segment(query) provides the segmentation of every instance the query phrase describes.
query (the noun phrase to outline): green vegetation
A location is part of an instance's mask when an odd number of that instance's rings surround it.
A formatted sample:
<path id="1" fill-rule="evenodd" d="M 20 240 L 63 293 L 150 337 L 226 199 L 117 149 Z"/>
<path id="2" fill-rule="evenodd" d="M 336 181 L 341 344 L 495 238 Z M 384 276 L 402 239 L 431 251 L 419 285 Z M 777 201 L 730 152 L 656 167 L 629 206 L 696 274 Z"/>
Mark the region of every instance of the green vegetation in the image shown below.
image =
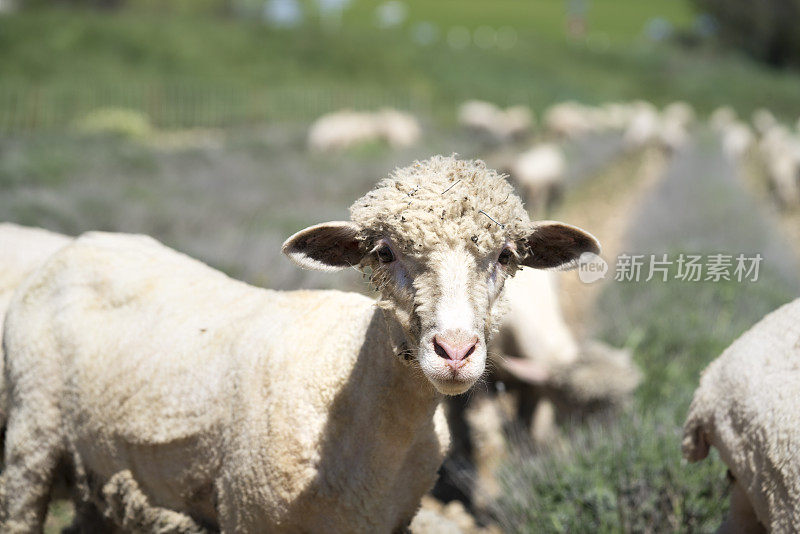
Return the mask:
<path id="1" fill-rule="evenodd" d="M 680 281 L 612 284 L 597 308 L 614 311 L 605 318 L 602 334 L 612 344 L 630 346 L 645 374 L 632 409 L 617 422 L 573 428 L 573 445 L 568 452 L 530 456 L 522 454 L 511 462 L 501 474 L 504 491 L 496 514 L 510 532 L 714 532 L 728 507 L 726 469 L 714 452 L 706 461 L 687 467 L 680 457 L 681 429 L 700 371 L 739 335 L 769 312 L 786 302 L 793 289 L 767 271 L 758 283 L 685 283 Z"/>
<path id="2" fill-rule="evenodd" d="M 797 115 L 797 74 L 774 72 L 736 56 L 721 56 L 710 46 L 687 50 L 671 43 L 654 43 L 643 37 L 643 27 L 653 17 L 662 17 L 679 27 L 689 25 L 693 15 L 685 1 L 671 0 L 649 2 L 597 0 L 587 13 L 588 31 L 585 39 L 567 39 L 565 3 L 553 0 L 491 2 L 491 10 L 480 0 L 428 2 L 417 0 L 409 1 L 409 19 L 397 28 L 377 29 L 373 1 L 359 0 L 346 11 L 338 31 L 312 14 L 296 29 L 273 29 L 259 20 L 221 16 L 218 11 L 184 13 L 177 11 L 137 8 L 109 11 L 39 8 L 0 17 L 0 131 L 12 132 L 73 124 L 76 117 L 102 107 L 130 108 L 146 113 L 157 127 L 212 126 L 269 120 L 309 119 L 325 111 L 345 106 L 366 107 L 390 105 L 436 111 L 440 117 L 451 117 L 453 105 L 467 98 L 485 98 L 502 103 L 527 102 L 538 110 L 555 101 L 574 99 L 595 103 L 610 100 L 644 98 L 663 104 L 676 99 L 687 99 L 705 111 L 725 102 L 747 112 L 765 103 L 779 112 Z M 515 27 L 517 39 L 512 48 L 450 48 L 446 36 L 455 27 Z M 428 45 L 416 44 L 411 37 L 415 22 L 432 22 L 436 41 Z"/>
<path id="3" fill-rule="evenodd" d="M 596 305 L 598 335 L 612 345 L 629 347 L 644 376 L 631 407 L 618 421 L 568 428 L 573 445 L 568 450 L 530 456 L 523 446 L 503 472 L 503 497 L 499 500 L 496 515 L 510 532 L 714 532 L 727 509 L 726 468 L 714 453 L 703 462 L 687 467 L 681 459 L 682 426 L 702 370 L 745 330 L 798 294 L 798 278 L 785 269 L 794 262 L 790 251 L 780 247 L 782 237 L 767 227 L 758 204 L 749 197 L 715 144 L 701 137 L 695 147 L 675 157 L 663 181 L 640 206 L 629 221 L 627 251 L 632 254 L 656 250 L 674 260 L 681 252 L 761 251 L 765 256 L 757 281 L 717 281 L 689 282 L 678 280 L 673 268 L 665 281 L 609 282 Z M 589 202 L 578 189 L 571 196 L 572 201 Z"/>

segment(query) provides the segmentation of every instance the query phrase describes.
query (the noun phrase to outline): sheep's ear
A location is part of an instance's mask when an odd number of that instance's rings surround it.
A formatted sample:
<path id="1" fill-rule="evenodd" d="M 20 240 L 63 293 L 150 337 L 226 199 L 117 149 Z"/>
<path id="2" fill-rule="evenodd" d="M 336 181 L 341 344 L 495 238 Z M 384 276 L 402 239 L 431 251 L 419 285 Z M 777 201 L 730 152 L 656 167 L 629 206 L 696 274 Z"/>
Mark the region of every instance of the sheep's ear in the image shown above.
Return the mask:
<path id="1" fill-rule="evenodd" d="M 363 256 L 358 238 L 359 230 L 358 226 L 352 222 L 334 221 L 309 227 L 293 235 L 284 242 L 282 250 L 293 262 L 302 268 L 317 270 L 338 270 L 359 264 Z"/>
<path id="2" fill-rule="evenodd" d="M 583 252 L 600 253 L 600 244 L 594 236 L 577 227 L 555 221 L 539 221 L 524 241 L 526 253 L 523 257 L 521 264 L 525 266 L 540 269 L 555 269 L 564 270 L 574 268 Z"/>

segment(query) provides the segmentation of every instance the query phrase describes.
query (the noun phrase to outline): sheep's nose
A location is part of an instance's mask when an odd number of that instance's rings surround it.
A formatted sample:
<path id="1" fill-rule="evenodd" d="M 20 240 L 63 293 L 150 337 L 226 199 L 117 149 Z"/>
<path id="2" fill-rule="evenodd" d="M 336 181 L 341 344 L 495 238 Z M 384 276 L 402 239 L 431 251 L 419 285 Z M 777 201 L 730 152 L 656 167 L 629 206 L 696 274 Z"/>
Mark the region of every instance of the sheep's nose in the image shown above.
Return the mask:
<path id="1" fill-rule="evenodd" d="M 477 335 L 469 336 L 462 333 L 458 332 L 453 335 L 441 334 L 434 335 L 433 343 L 436 354 L 445 359 L 454 362 L 461 362 L 466 359 L 474 352 L 479 339 Z"/>

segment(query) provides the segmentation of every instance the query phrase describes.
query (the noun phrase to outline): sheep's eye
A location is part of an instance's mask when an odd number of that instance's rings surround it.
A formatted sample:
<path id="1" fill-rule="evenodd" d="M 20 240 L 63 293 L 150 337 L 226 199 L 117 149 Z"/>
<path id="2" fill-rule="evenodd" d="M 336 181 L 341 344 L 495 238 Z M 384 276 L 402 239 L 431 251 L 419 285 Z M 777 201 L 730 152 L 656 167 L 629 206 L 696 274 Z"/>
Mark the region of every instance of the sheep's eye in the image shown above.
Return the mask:
<path id="1" fill-rule="evenodd" d="M 508 248 L 504 248 L 501 252 L 497 260 L 498 263 L 502 265 L 507 265 L 511 261 L 512 257 L 512 251 Z"/>
<path id="2" fill-rule="evenodd" d="M 376 254 L 378 258 L 381 263 L 390 263 L 394 261 L 395 257 L 392 251 L 388 246 L 384 245 L 376 250 Z"/>

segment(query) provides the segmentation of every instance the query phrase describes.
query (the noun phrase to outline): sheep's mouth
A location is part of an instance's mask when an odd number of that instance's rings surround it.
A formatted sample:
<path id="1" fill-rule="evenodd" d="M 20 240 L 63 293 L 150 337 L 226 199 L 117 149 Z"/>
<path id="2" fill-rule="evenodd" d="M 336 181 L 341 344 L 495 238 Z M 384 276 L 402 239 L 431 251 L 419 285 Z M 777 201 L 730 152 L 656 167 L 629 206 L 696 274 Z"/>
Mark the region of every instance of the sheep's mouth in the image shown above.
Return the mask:
<path id="1" fill-rule="evenodd" d="M 458 374 L 454 374 L 453 376 L 445 378 L 446 377 L 429 377 L 429 379 L 440 393 L 447 395 L 458 395 L 467 391 L 476 381 L 475 379 Z"/>

